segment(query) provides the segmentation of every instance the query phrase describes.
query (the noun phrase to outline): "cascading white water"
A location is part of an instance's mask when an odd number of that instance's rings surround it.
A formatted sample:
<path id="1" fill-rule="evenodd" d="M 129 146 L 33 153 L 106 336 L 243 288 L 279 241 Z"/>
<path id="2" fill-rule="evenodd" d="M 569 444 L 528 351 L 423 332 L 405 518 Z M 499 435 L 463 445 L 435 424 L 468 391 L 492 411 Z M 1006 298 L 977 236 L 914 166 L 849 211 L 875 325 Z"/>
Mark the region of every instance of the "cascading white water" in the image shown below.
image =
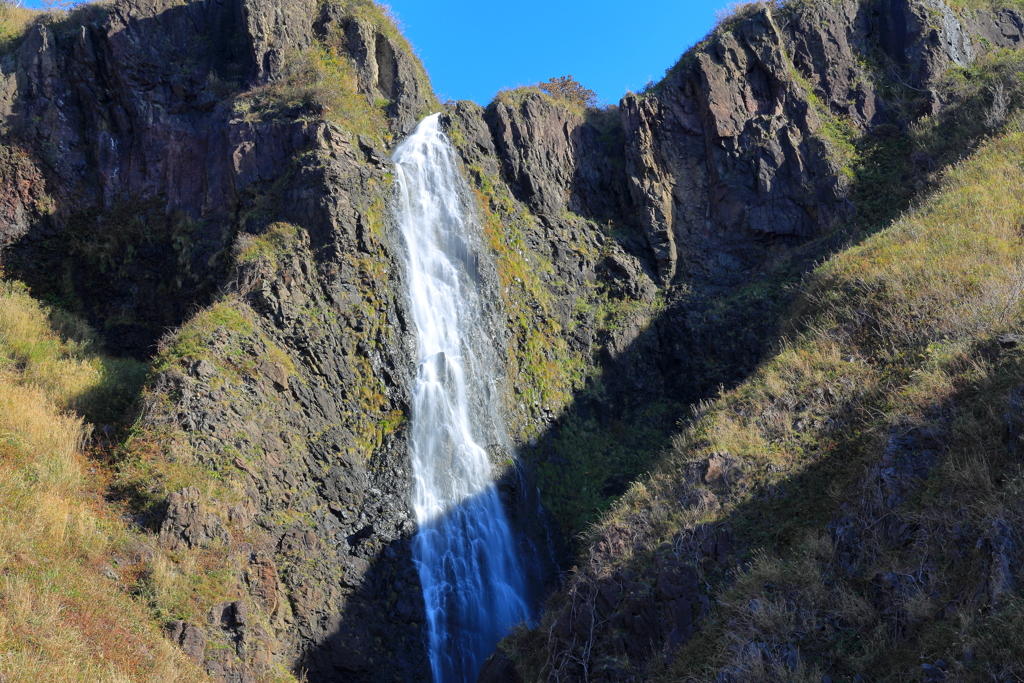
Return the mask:
<path id="1" fill-rule="evenodd" d="M 513 537 L 495 485 L 484 444 L 506 444 L 497 403 L 495 348 L 487 334 L 481 294 L 481 262 L 487 258 L 480 227 L 466 201 L 467 190 L 456 166 L 454 150 L 439 127 L 439 114 L 424 119 L 412 135 L 397 148 L 393 156 L 401 199 L 396 215 L 405 241 L 412 316 L 417 332 L 419 365 L 413 392 L 410 443 L 414 474 L 414 508 L 419 526 L 412 550 L 423 588 L 429 632 L 429 654 L 435 683 L 474 683 L 485 658 L 512 626 L 528 617 L 524 578 Z"/>

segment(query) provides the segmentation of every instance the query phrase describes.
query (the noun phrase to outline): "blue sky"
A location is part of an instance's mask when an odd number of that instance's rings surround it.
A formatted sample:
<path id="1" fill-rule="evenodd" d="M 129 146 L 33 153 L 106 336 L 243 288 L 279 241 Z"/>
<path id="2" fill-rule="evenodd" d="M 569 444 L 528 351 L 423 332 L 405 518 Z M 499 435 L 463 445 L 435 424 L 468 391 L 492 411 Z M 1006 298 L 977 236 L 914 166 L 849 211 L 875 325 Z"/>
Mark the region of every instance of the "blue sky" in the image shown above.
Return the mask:
<path id="1" fill-rule="evenodd" d="M 531 84 L 568 73 L 596 93 L 603 103 L 616 104 L 627 90 L 640 90 L 649 79 L 659 80 L 686 49 L 705 36 L 714 24 L 716 9 L 729 4 L 729 0 L 510 0 L 390 0 L 390 6 L 427 68 L 437 94 L 443 99 L 471 99 L 485 106 L 500 89 Z M 27 6 L 40 7 L 40 0 L 28 0 Z"/>
<path id="2" fill-rule="evenodd" d="M 471 99 L 485 106 L 500 89 L 535 83 L 552 77 L 571 74 L 608 104 L 616 104 L 626 91 L 641 89 L 650 77 L 658 81 L 686 49 L 705 36 L 715 22 L 715 10 L 727 4 L 729 0 L 514 0 L 507 2 L 480 0 L 390 0 L 390 6 L 430 74 L 435 90 L 441 99 Z"/>

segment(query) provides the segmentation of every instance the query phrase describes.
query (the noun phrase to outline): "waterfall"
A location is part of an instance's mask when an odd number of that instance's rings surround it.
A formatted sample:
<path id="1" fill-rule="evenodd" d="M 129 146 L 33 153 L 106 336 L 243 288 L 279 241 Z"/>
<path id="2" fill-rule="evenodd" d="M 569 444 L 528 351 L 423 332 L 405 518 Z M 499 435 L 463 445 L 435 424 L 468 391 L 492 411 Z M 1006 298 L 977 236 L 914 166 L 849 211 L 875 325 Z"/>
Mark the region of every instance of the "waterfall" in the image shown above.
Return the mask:
<path id="1" fill-rule="evenodd" d="M 439 114 L 426 118 L 393 154 L 400 193 L 397 217 L 406 247 L 406 268 L 412 316 L 418 338 L 418 369 L 413 391 L 410 440 L 414 477 L 414 508 L 419 528 L 413 543 L 414 560 L 423 586 L 429 636 L 429 654 L 435 683 L 474 683 L 485 659 L 511 627 L 529 617 L 524 578 L 511 531 L 494 482 L 485 445 L 508 443 L 500 417 L 496 351 L 487 329 L 482 272 L 491 263 L 482 241 L 482 229 L 467 201 L 468 191 L 457 169 L 454 150 L 439 127 Z"/>

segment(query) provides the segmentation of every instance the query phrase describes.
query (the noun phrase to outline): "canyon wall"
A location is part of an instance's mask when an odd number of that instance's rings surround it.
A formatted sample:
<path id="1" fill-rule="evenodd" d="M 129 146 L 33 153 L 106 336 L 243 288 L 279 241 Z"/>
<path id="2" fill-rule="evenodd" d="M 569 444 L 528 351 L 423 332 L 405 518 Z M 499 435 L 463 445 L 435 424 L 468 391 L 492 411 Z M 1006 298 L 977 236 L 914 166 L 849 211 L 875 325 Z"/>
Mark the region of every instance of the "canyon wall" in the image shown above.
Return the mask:
<path id="1" fill-rule="evenodd" d="M 31 26 L 0 60 L 3 193 L 0 209 L 4 271 L 29 283 L 34 294 L 89 319 L 112 352 L 153 360 L 153 373 L 121 448 L 126 470 L 150 467 L 117 491 L 167 552 L 207 552 L 229 576 L 225 594 L 203 595 L 190 614 L 162 615 L 169 635 L 219 681 L 269 680 L 275 666 L 304 672 L 308 681 L 426 680 L 423 603 L 409 545 L 413 532 L 406 432 L 412 349 L 391 207 L 394 192 L 388 151 L 425 114 L 442 108 L 496 258 L 507 329 L 508 414 L 521 454 L 494 453 L 502 493 L 523 538 L 523 550 L 549 579 L 580 550 L 571 539 L 649 466 L 689 406 L 746 377 L 776 342 L 791 283 L 848 236 L 857 219 L 849 148 L 853 138 L 944 107 L 935 85 L 947 69 L 1022 40 L 1022 18 L 1010 9 L 958 14 L 938 0 L 836 1 L 744 6 L 673 66 L 662 81 L 605 109 L 588 109 L 533 87 L 502 93 L 488 106 L 436 102 L 419 61 L 386 16 L 372 2 L 323 3 L 264 0 L 119 0 Z M 603 627 L 637 665 L 691 636 L 708 603 L 689 565 L 667 561 L 619 582 L 601 604 Z M 712 560 L 728 554 L 735 540 L 721 534 L 689 540 Z M 579 622 L 566 618 L 552 634 L 552 648 L 571 640 Z M 917 93 L 897 106 L 888 89 L 895 81 Z M 484 676 L 514 676 L 499 656 Z M 615 552 L 621 540 L 604 537 L 592 552 Z M 607 449 L 578 453 L 580 441 Z"/>

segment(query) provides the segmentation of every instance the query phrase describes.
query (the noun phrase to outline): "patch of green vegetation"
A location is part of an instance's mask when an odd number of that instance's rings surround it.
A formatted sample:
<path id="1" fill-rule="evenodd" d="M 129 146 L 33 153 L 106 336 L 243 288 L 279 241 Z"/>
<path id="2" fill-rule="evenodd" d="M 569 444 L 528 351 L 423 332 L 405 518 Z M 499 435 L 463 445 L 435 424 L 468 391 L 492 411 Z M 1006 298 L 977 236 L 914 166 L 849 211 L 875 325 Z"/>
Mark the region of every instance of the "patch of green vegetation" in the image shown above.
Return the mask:
<path id="1" fill-rule="evenodd" d="M 381 143 L 390 142 L 387 119 L 383 107 L 370 103 L 365 95 L 359 92 L 355 67 L 348 56 L 340 52 L 329 40 L 324 44 L 316 44 L 286 56 L 281 78 L 236 96 L 234 107 L 236 115 L 257 120 L 281 118 L 296 119 L 305 116 L 312 118 L 325 118 L 338 124 L 345 130 L 356 135 L 364 135 Z"/>
<path id="2" fill-rule="evenodd" d="M 1024 385 L 1024 351 L 996 343 L 1001 334 L 1024 330 L 1024 247 L 1019 234 L 1024 218 L 1024 134 L 1011 125 L 1004 134 L 981 144 L 977 153 L 945 174 L 940 191 L 878 233 L 822 264 L 802 285 L 785 344 L 745 382 L 698 406 L 657 469 L 630 489 L 594 530 L 592 539 L 614 532 L 629 539 L 630 547 L 589 567 L 566 588 L 584 596 L 589 581 L 623 570 L 636 577 L 699 525 L 729 526 L 741 544 L 729 572 L 697 563 L 702 583 L 716 598 L 703 628 L 668 661 L 659 658 L 648 675 L 652 681 L 713 680 L 726 668 L 734 681 L 850 679 L 857 675 L 892 682 L 921 671 L 921 662 L 944 658 L 959 679 L 981 681 L 992 672 L 1020 675 L 1024 640 L 997 630 L 1018 617 L 1020 593 L 1011 591 L 988 612 L 977 599 L 989 586 L 979 574 L 978 538 L 989 537 L 1000 520 L 1017 529 L 1024 519 L 1019 497 L 1024 485 L 1016 438 L 1007 439 L 1007 420 L 1020 420 L 1019 393 Z M 892 433 L 913 427 L 942 432 L 938 464 L 902 505 L 886 504 L 876 471 Z M 520 630 L 504 648 L 518 656 L 530 679 L 546 662 L 532 653 L 547 646 L 553 613 L 535 630 Z M 848 572 L 826 524 L 842 515 L 860 520 L 858 570 Z M 917 584 L 879 600 L 877 577 L 910 575 L 928 566 L 927 591 Z M 607 640 L 598 639 L 591 650 L 569 652 L 585 665 L 619 660 Z M 734 459 L 737 468 L 717 484 L 704 477 L 704 464 L 718 457 Z M 796 669 L 760 653 L 792 645 L 800 650 Z M 889 538 L 879 525 L 910 531 L 910 541 Z M 974 529 L 963 549 L 956 546 L 954 529 Z M 955 658 L 968 645 L 976 660 L 968 666 Z M 959 616 L 953 624 L 941 615 L 952 610 Z"/>
<path id="3" fill-rule="evenodd" d="M 552 103 L 556 102 L 555 99 L 535 85 L 530 86 L 522 86 L 500 90 L 496 94 L 493 102 L 501 103 L 507 107 L 515 109 L 520 108 L 529 97 L 540 97 Z"/>
<path id="4" fill-rule="evenodd" d="M 501 90 L 496 94 L 494 102 L 499 102 L 510 108 L 520 108 L 529 97 L 540 97 L 545 101 L 557 104 L 580 116 L 584 116 L 591 110 L 597 109 L 597 95 L 574 79 L 572 75 L 553 78 L 533 85 Z"/>
<path id="5" fill-rule="evenodd" d="M 509 411 L 526 417 L 540 407 L 558 412 L 570 400 L 572 391 L 582 384 L 585 359 L 570 351 L 552 309 L 552 295 L 545 280 L 552 278 L 554 270 L 547 258 L 527 246 L 524 232 L 533 219 L 509 194 L 503 183 L 487 175 L 481 167 L 469 167 L 469 171 L 477 187 L 475 191 L 485 236 L 492 251 L 497 256 L 497 268 L 504 306 L 513 336 L 507 374 L 516 394 L 512 400 L 520 404 L 518 411 Z M 525 421 L 511 428 L 523 441 L 533 435 L 534 426 Z"/>
<path id="6" fill-rule="evenodd" d="M 165 342 L 161 346 L 153 364 L 154 371 L 161 372 L 173 366 L 180 366 L 197 361 L 206 360 L 235 377 L 240 374 L 253 372 L 255 367 L 253 359 L 243 351 L 241 344 L 256 334 L 255 324 L 240 301 L 229 298 L 217 302 L 196 314 Z M 220 353 L 222 348 L 228 353 Z"/>
<path id="7" fill-rule="evenodd" d="M 19 47 L 33 21 L 39 16 L 40 11 L 27 8 L 12 0 L 3 0 L 0 4 L 0 55 L 9 54 Z"/>
<path id="8" fill-rule="evenodd" d="M 254 265 L 272 272 L 277 270 L 280 266 L 279 258 L 291 252 L 294 245 L 300 238 L 300 229 L 292 224 L 280 222 L 276 222 L 269 225 L 265 231 L 258 235 L 254 235 L 250 233 L 240 233 L 236 239 L 234 250 L 236 265 Z"/>
<path id="9" fill-rule="evenodd" d="M 394 410 L 385 415 L 378 423 L 378 426 L 384 436 L 396 433 L 400 429 L 409 421 L 404 412 L 399 410 Z"/>
<path id="10" fill-rule="evenodd" d="M 232 295 L 215 302 L 192 317 L 179 330 L 162 340 L 152 364 L 154 372 L 161 372 L 173 367 L 186 368 L 199 361 L 208 361 L 220 374 L 214 382 L 235 381 L 246 375 L 257 376 L 261 362 L 278 363 L 283 366 L 288 374 L 294 376 L 297 371 L 289 355 L 261 331 L 255 324 L 255 315 L 249 307 L 237 297 Z"/>

